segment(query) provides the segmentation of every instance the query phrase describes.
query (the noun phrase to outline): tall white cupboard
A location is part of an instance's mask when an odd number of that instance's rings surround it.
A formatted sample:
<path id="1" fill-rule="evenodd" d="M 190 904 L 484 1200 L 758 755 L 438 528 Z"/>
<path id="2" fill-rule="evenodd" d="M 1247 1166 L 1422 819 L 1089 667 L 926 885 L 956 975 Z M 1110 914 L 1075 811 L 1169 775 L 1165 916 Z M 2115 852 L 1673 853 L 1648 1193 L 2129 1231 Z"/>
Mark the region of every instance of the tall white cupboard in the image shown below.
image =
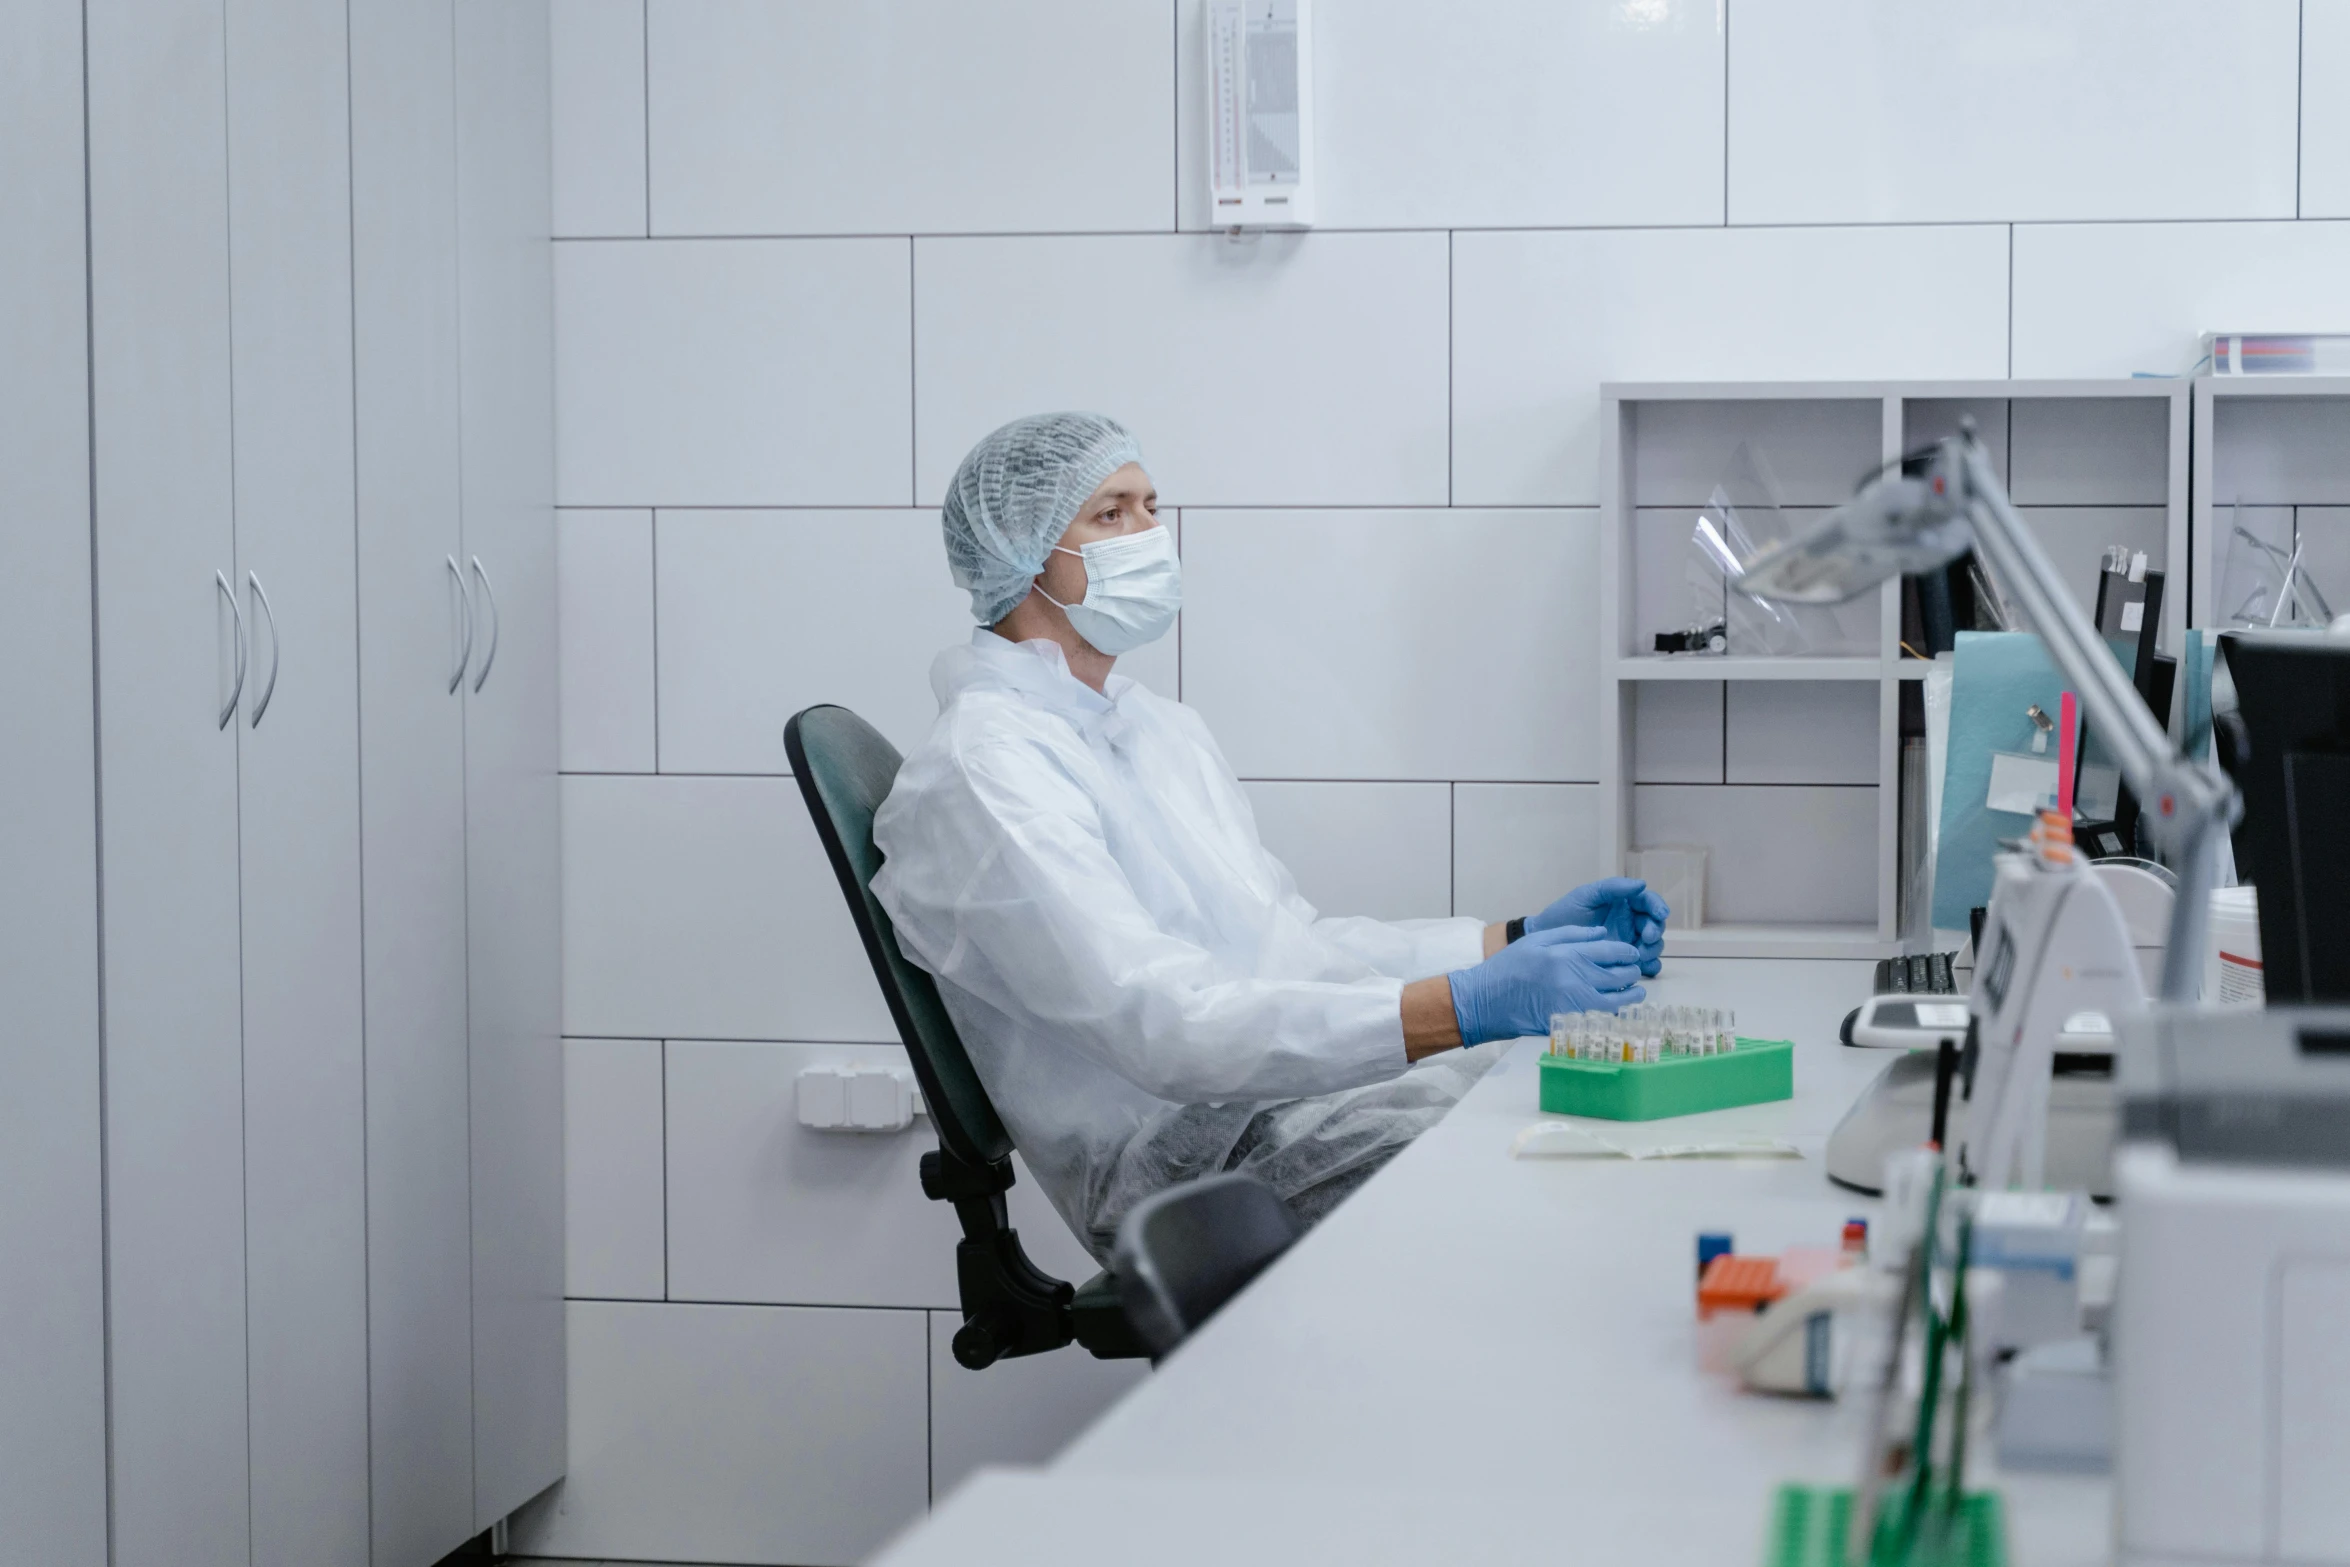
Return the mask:
<path id="1" fill-rule="evenodd" d="M 10 670 L 0 774 L 0 1562 L 423 1567 L 560 1477 L 564 1415 L 546 0 L 17 0 L 0 14 L 0 652 Z"/>

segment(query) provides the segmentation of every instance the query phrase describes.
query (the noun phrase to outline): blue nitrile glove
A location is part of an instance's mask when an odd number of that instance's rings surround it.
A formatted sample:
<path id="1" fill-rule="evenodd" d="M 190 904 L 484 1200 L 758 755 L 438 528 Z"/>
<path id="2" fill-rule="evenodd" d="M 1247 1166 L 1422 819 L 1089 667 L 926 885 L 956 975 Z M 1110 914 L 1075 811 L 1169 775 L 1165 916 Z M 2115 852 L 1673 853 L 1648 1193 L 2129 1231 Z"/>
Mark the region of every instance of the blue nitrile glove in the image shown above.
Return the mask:
<path id="1" fill-rule="evenodd" d="M 1530 933 L 1478 964 L 1448 974 L 1456 1020 L 1465 1045 L 1548 1033 L 1553 1013 L 1614 1010 L 1646 999 L 1638 982 L 1638 949 L 1610 938 L 1603 928 L 1566 926 Z"/>
<path id="2" fill-rule="evenodd" d="M 1611 938 L 1639 947 L 1641 973 L 1653 977 L 1660 971 L 1664 926 L 1671 910 L 1642 880 L 1613 876 L 1578 887 L 1537 914 L 1526 917 L 1523 928 L 1528 933 L 1569 926 L 1601 926 Z"/>

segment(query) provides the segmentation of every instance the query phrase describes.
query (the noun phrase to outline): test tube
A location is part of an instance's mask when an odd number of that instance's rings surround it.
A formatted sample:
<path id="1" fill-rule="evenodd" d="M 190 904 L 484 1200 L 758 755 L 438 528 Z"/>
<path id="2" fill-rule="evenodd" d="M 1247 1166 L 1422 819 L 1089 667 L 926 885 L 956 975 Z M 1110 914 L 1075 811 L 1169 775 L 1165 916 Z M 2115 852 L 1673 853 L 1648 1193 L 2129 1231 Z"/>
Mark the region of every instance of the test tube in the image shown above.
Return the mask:
<path id="1" fill-rule="evenodd" d="M 1718 1008 L 1716 1013 L 1717 1039 L 1717 1052 L 1725 1054 L 1735 1051 L 1736 1031 L 1734 1008 Z"/>

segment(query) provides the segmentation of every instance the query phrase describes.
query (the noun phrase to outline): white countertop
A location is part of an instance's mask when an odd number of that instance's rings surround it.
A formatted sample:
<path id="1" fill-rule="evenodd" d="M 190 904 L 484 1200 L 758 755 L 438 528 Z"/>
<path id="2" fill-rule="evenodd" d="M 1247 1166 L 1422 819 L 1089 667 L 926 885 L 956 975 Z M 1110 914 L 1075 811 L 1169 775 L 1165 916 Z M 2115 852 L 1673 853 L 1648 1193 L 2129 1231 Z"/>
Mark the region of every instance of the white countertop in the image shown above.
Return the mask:
<path id="1" fill-rule="evenodd" d="M 894 1567 L 940 1562 L 1093 1560 L 1149 1528 L 1156 1543 L 1136 1560 L 1174 1560 L 1211 1548 L 1227 1560 L 1286 1561 L 1327 1550 L 1383 1561 L 1557 1556 L 1581 1543 L 1599 1560 L 1729 1563 L 1759 1560 L 1771 1493 L 1785 1479 L 1849 1484 L 1860 1446 L 1857 1413 L 1846 1405 L 1751 1395 L 1697 1370 L 1693 1345 L 1694 1235 L 1726 1229 L 1744 1252 L 1836 1243 L 1842 1220 L 1876 1205 L 1827 1182 L 1819 1158 L 1827 1132 L 1888 1057 L 1839 1045 L 1836 1025 L 1868 991 L 1871 964 L 1836 960 L 1675 959 L 1649 988 L 1651 1000 L 1735 1006 L 1741 1033 L 1796 1041 L 1794 1100 L 1639 1126 L 1587 1122 L 1617 1141 L 1690 1142 L 1762 1134 L 1796 1143 L 1800 1161 L 1512 1160 L 1511 1139 L 1535 1120 L 1538 1042 L 1521 1041 L 1457 1108 L 1304 1240 L 1040 1475 L 989 1474 L 973 1482 L 884 1557 Z M 1972 1477 L 2007 1493 L 2012 1560 L 2035 1566 L 2106 1561 L 2110 1488 L 2102 1479 L 1994 1475 L 1985 1452 Z"/>

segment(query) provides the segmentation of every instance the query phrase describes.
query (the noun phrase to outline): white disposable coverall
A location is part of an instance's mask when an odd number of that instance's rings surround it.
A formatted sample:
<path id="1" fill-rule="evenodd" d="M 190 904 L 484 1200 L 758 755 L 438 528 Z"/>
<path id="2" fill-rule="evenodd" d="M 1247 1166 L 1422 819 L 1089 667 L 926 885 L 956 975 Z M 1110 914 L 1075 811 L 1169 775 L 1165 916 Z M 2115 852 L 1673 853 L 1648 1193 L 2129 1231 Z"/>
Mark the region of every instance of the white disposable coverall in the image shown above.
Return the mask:
<path id="1" fill-rule="evenodd" d="M 901 770 L 873 829 L 885 862 L 872 885 L 910 959 L 931 973 L 981 1078 L 1031 1170 L 1066 1221 L 1098 1256 L 1106 1256 L 1123 1212 L 1152 1191 L 1220 1169 L 1246 1170 L 1315 1219 L 1446 1111 L 1499 1052 L 1449 1052 L 1407 1069 L 1398 1004 L 1403 982 L 1481 960 L 1481 921 L 1319 918 L 1259 839 L 1248 800 L 1196 713 L 1113 674 L 1104 697 L 1077 680 L 1052 642 L 1011 643 L 983 627 L 933 664 L 941 717 Z"/>

